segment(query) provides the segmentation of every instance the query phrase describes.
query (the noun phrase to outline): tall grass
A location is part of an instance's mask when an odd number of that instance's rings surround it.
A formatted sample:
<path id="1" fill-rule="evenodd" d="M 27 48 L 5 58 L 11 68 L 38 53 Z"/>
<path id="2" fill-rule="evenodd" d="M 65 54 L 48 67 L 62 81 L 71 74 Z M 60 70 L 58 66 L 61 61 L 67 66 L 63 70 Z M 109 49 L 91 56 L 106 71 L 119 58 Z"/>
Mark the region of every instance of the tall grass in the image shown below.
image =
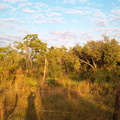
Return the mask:
<path id="1" fill-rule="evenodd" d="M 0 89 L 1 90 L 0 95 L 2 99 L 0 102 L 4 107 L 0 112 L 4 111 L 4 119 L 15 120 L 24 120 L 29 118 L 29 120 L 36 120 L 34 119 L 43 120 L 112 120 L 112 118 L 114 107 L 114 103 L 116 90 L 114 90 L 114 86 L 108 83 L 103 84 L 95 83 L 90 83 L 86 80 L 87 81 L 76 82 L 78 81 L 73 81 L 66 77 L 53 80 L 55 82 L 48 81 L 44 88 L 44 91 L 40 91 L 37 87 L 37 82 L 36 78 L 30 78 L 24 75 L 15 83 L 14 84 L 12 80 L 3 84 L 1 84 Z M 33 96 L 30 97 L 31 92 L 35 94 L 35 97 Z M 44 92 L 42 98 L 40 96 L 41 92 Z M 30 115 L 32 114 L 33 118 L 32 119 L 27 116 L 31 116 Z M 15 84 L 18 84 L 17 89 L 16 88 Z M 34 103 L 34 107 L 29 108 L 33 105 Z M 19 80 L 21 84 L 19 87 Z M 18 98 L 15 98 L 17 94 Z"/>

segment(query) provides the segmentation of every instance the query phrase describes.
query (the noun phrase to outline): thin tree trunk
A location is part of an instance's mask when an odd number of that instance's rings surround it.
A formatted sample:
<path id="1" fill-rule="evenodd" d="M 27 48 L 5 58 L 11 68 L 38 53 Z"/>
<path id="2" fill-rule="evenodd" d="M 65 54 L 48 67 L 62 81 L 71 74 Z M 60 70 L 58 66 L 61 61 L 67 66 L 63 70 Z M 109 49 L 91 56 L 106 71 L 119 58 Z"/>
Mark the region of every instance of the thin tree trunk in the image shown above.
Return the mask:
<path id="1" fill-rule="evenodd" d="M 118 114 L 120 107 L 120 82 L 119 85 L 118 90 L 116 96 L 115 105 L 113 117 L 113 120 L 118 120 Z"/>
<path id="2" fill-rule="evenodd" d="M 46 75 L 47 67 L 47 59 L 45 55 L 45 61 L 44 70 L 43 74 L 44 72 L 43 77 L 41 84 L 41 98 L 43 96 L 44 88 Z"/>
<path id="3" fill-rule="evenodd" d="M 64 64 L 65 62 L 66 73 L 69 74 L 69 71 L 68 66 L 65 59 Z"/>
<path id="4" fill-rule="evenodd" d="M 96 72 L 97 70 L 97 64 L 96 66 L 94 59 L 93 61 L 93 57 L 92 59 L 93 65 L 95 69 Z"/>

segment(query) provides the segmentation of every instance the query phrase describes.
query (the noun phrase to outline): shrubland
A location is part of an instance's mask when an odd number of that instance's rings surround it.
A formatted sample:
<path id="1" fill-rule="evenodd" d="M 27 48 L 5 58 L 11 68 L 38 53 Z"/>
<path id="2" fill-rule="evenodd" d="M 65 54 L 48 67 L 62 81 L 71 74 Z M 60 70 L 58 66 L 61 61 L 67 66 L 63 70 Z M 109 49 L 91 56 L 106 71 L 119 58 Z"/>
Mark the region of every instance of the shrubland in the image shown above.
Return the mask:
<path id="1" fill-rule="evenodd" d="M 24 42 L 14 42 L 13 44 L 6 47 L 0 47 L 0 109 L 0 119 L 3 120 L 111 120 L 113 117 L 114 108 L 115 104 L 115 99 L 120 77 L 120 45 L 115 39 L 111 39 L 105 35 L 103 38 L 103 40 L 97 41 L 92 40 L 81 46 L 77 44 L 73 47 L 67 48 L 65 46 L 61 46 L 60 48 L 52 46 L 51 48 L 47 48 L 47 44 L 42 42 L 39 38 L 37 34 L 24 36 Z M 120 119 L 120 115 L 118 115 L 118 120 Z"/>

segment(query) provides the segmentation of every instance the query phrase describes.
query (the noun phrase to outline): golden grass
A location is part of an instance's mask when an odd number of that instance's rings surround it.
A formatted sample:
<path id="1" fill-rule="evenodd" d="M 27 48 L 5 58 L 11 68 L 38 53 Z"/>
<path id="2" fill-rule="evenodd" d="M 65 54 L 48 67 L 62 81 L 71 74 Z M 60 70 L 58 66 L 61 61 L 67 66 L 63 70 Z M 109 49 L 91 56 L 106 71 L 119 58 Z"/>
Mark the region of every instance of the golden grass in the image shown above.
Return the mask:
<path id="1" fill-rule="evenodd" d="M 57 79 L 56 82 L 60 85 L 58 86 L 50 86 L 46 85 L 44 89 L 44 91 L 38 91 L 35 81 L 36 80 L 32 80 L 32 78 L 22 77 L 22 85 L 19 89 L 19 85 L 16 91 L 15 86 L 15 84 L 10 84 L 9 82 L 3 85 L 1 83 L 0 89 L 2 90 L 4 85 L 4 90 L 0 94 L 0 96 L 4 97 L 4 102 L 1 102 L 1 104 L 4 104 L 4 119 L 7 115 L 7 119 L 12 120 L 25 120 L 26 115 L 30 115 L 28 108 L 28 107 L 32 106 L 29 104 L 35 104 L 34 108 L 31 108 L 31 111 L 35 111 L 33 113 L 37 115 L 37 119 L 42 120 L 112 120 L 112 117 L 114 108 L 114 104 L 115 94 L 110 94 L 112 95 L 105 94 L 106 91 L 102 91 L 102 86 L 96 83 L 90 85 L 88 82 L 84 81 L 79 82 L 75 81 L 73 81 L 67 78 L 61 79 Z M 16 97 L 16 93 L 18 96 L 17 103 L 15 107 Z M 35 98 L 32 96 L 30 97 L 31 92 L 35 94 Z M 41 92 L 44 92 L 42 99 L 40 96 Z M 104 87 L 108 88 L 110 84 L 106 84 Z M 91 88 L 95 88 L 92 91 Z M 13 109 L 13 112 L 9 112 L 12 111 Z M 110 90 L 109 89 L 108 94 Z"/>

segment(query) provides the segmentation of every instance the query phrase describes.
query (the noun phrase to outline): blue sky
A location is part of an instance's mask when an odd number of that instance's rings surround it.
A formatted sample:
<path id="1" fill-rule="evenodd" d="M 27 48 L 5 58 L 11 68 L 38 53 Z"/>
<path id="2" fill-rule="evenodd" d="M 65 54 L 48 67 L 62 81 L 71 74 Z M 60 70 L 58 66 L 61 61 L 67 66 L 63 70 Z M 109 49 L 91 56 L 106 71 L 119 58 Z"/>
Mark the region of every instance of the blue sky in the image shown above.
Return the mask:
<path id="1" fill-rule="evenodd" d="M 40 40 L 48 44 L 48 47 L 53 46 L 61 47 L 59 46 L 63 45 L 67 46 L 65 47 L 74 46 L 75 44 L 79 44 L 81 45 L 86 42 L 92 40 L 101 40 L 102 38 L 101 36 L 104 34 L 110 37 L 110 38 L 114 38 L 118 41 L 120 42 L 120 0 L 0 0 L 0 46 L 7 46 L 9 43 L 13 43 L 15 41 L 21 41 L 22 43 L 24 37 L 28 34 L 38 34 Z"/>

